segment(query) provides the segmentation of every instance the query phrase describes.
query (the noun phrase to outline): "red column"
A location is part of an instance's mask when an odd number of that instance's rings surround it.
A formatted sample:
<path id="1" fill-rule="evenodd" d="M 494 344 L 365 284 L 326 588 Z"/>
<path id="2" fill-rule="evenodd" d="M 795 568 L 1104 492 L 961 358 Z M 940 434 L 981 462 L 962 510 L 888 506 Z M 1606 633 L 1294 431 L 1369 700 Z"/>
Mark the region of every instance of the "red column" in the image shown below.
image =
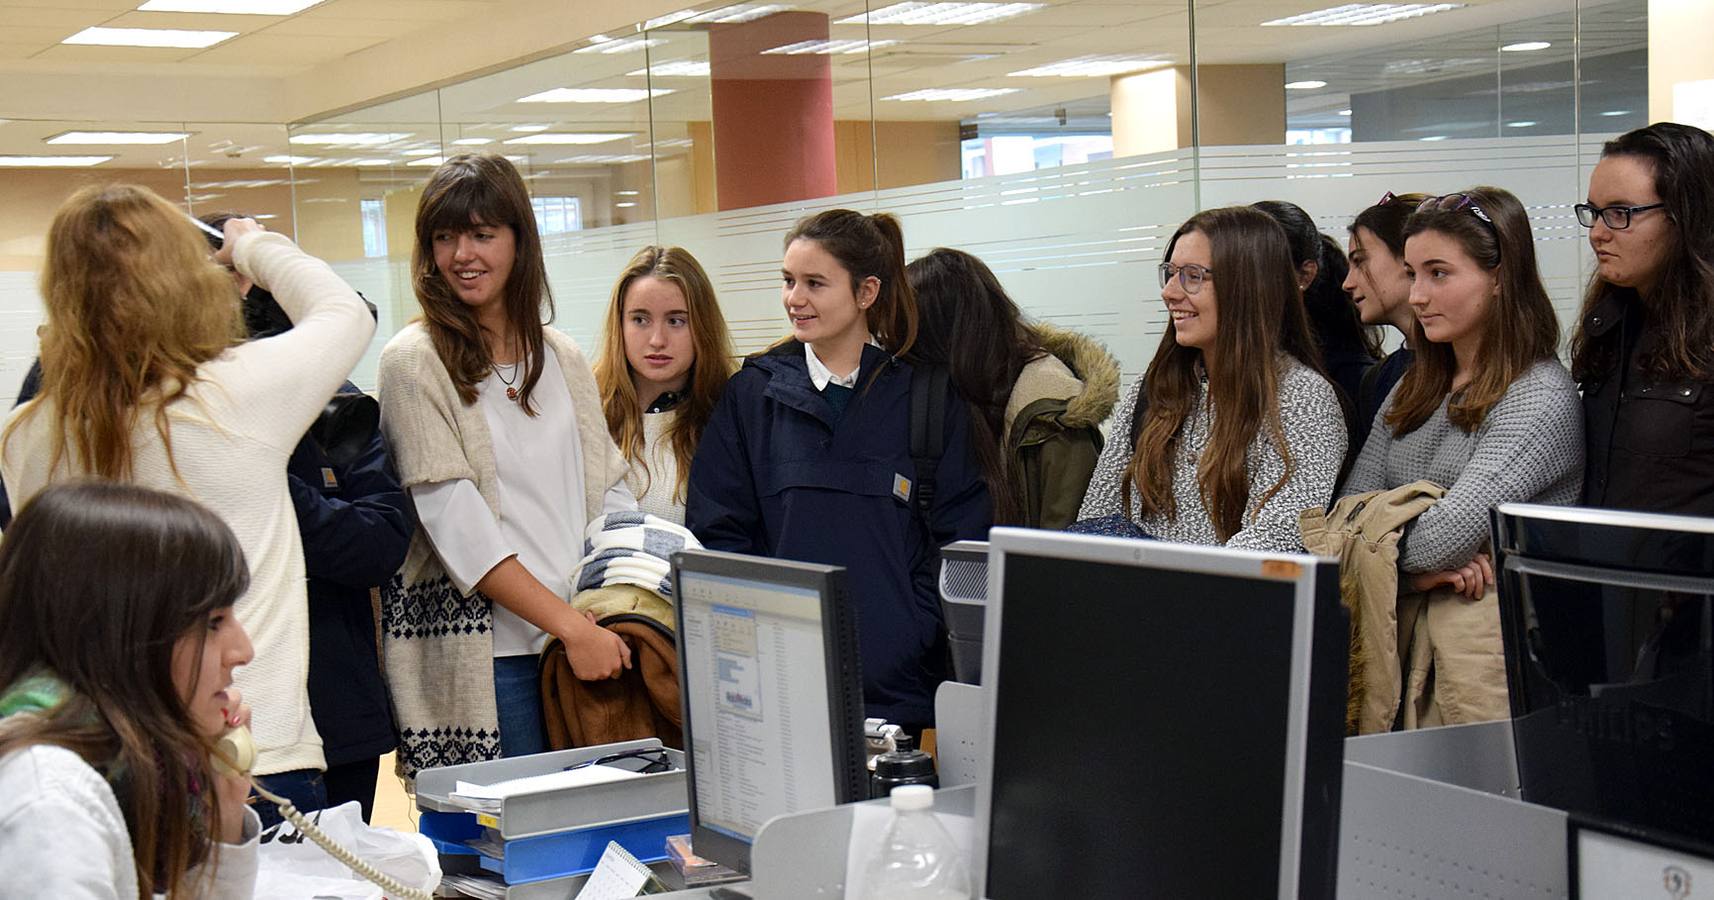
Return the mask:
<path id="1" fill-rule="evenodd" d="M 723 210 L 822 197 L 837 194 L 830 56 L 823 54 L 763 54 L 764 50 L 829 37 L 829 19 L 824 13 L 784 12 L 746 23 L 710 25 L 709 32 L 710 63 L 718 209 Z"/>

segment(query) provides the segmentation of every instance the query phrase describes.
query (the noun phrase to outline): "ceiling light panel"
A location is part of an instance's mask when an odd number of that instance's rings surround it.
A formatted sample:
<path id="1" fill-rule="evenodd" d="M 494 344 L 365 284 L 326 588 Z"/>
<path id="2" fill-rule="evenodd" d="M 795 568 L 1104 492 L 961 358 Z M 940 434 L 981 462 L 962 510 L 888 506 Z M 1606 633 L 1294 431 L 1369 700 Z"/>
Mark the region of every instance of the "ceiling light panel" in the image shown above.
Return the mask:
<path id="1" fill-rule="evenodd" d="M 972 25 L 988 23 L 1036 11 L 1044 7 L 1043 3 L 953 2 L 901 2 L 884 8 L 838 20 L 836 24 L 851 24 L 924 26 L 947 25 Z"/>
<path id="2" fill-rule="evenodd" d="M 817 39 L 798 42 L 761 51 L 763 54 L 772 55 L 846 55 L 863 53 L 872 48 L 880 48 L 894 45 L 899 42 L 894 40 L 871 41 L 864 39 Z"/>
<path id="3" fill-rule="evenodd" d="M 445 158 L 441 156 L 432 156 L 412 160 L 406 163 L 407 166 L 418 167 L 439 166 L 445 162 Z"/>
<path id="4" fill-rule="evenodd" d="M 149 0 L 136 9 L 140 11 L 221 14 L 236 14 L 285 16 L 292 15 L 319 4 L 325 0 Z"/>
<path id="5" fill-rule="evenodd" d="M 954 89 L 924 89 L 880 98 L 885 101 L 954 102 L 964 102 L 991 98 L 1020 92 L 1015 88 L 956 88 Z"/>
<path id="6" fill-rule="evenodd" d="M 450 143 L 457 146 L 479 146 L 488 144 L 493 142 L 494 138 L 462 138 L 453 140 Z"/>
<path id="7" fill-rule="evenodd" d="M 1465 4 L 1455 3 L 1438 3 L 1434 4 L 1412 3 L 1408 4 L 1348 4 L 1263 22 L 1262 27 L 1277 26 L 1373 26 L 1462 8 Z"/>
<path id="8" fill-rule="evenodd" d="M 45 143 L 59 145 L 157 145 L 177 142 L 189 137 L 191 133 L 177 132 L 109 132 L 67 131 L 46 139 Z"/>
<path id="9" fill-rule="evenodd" d="M 263 162 L 271 164 L 296 165 L 306 165 L 317 160 L 317 157 L 287 155 L 271 155 L 263 158 Z"/>
<path id="10" fill-rule="evenodd" d="M 504 141 L 509 145 L 583 145 L 604 143 L 634 136 L 630 133 L 539 133 Z"/>
<path id="11" fill-rule="evenodd" d="M 649 156 L 638 154 L 588 154 L 569 157 L 553 161 L 556 164 L 626 164 L 647 160 Z"/>
<path id="12" fill-rule="evenodd" d="M 334 146 L 372 146 L 390 143 L 412 137 L 413 133 L 377 133 L 357 132 L 355 133 L 309 133 L 292 135 L 289 139 L 291 144 Z"/>
<path id="13" fill-rule="evenodd" d="M 710 63 L 706 61 L 688 60 L 676 60 L 652 64 L 648 67 L 628 72 L 627 77 L 708 77 L 711 73 Z"/>
<path id="14" fill-rule="evenodd" d="M 1505 45 L 1500 48 L 1502 52 L 1529 52 L 1543 50 L 1552 46 L 1551 42 L 1541 41 L 1528 41 Z"/>
<path id="15" fill-rule="evenodd" d="M 650 89 L 630 88 L 556 88 L 519 98 L 516 103 L 572 103 L 605 104 L 630 103 L 674 93 L 673 89 L 655 88 Z"/>
<path id="16" fill-rule="evenodd" d="M 747 22 L 777 13 L 792 10 L 791 6 L 778 4 L 739 4 L 690 17 L 687 21 L 694 24 L 733 24 Z"/>
<path id="17" fill-rule="evenodd" d="M 1288 90 L 1314 90 L 1326 87 L 1328 82 L 1317 80 L 1301 80 L 1285 83 L 1284 88 Z"/>
<path id="18" fill-rule="evenodd" d="M 113 156 L 40 156 L 18 155 L 0 155 L 0 167 L 86 167 L 98 165 L 114 158 Z"/>
<path id="19" fill-rule="evenodd" d="M 637 38 L 619 40 L 607 39 L 573 51 L 578 54 L 595 53 L 611 55 L 635 52 L 662 45 L 666 41 L 657 39 Z"/>
<path id="20" fill-rule="evenodd" d="M 236 36 L 238 32 L 226 31 L 100 27 L 96 26 L 87 28 L 63 40 L 61 44 L 161 48 L 200 49 L 209 47 Z"/>
<path id="21" fill-rule="evenodd" d="M 1090 77 L 1119 75 L 1162 66 L 1171 62 L 1167 58 L 1155 56 L 1093 55 L 1072 58 L 1028 69 L 1008 73 L 1014 77 Z"/>

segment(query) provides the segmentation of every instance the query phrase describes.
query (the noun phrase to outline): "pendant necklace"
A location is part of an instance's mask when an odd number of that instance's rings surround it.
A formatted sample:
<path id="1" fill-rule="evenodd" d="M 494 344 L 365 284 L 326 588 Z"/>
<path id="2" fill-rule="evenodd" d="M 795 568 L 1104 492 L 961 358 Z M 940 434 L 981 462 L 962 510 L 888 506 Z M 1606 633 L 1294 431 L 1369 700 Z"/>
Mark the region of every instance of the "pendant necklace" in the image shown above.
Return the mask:
<path id="1" fill-rule="evenodd" d="M 513 376 L 511 380 L 507 380 L 505 376 L 501 374 L 500 365 L 491 363 L 491 367 L 506 388 L 506 395 L 508 400 L 516 402 L 518 398 L 518 392 L 514 386 L 517 380 L 517 362 L 507 367 L 512 370 Z"/>

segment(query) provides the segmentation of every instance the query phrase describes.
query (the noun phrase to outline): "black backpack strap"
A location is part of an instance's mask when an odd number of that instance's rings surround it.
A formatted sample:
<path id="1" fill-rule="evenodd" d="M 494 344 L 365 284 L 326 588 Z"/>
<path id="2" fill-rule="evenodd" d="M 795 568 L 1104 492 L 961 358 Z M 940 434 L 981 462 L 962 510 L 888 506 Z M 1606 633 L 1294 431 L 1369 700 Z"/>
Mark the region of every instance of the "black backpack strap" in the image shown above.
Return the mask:
<path id="1" fill-rule="evenodd" d="M 916 472 L 916 481 L 912 488 L 911 502 L 932 537 L 932 509 L 935 492 L 935 476 L 944 451 L 945 429 L 945 401 L 949 386 L 949 372 L 947 367 L 913 363 L 911 378 L 911 401 L 910 450 Z"/>

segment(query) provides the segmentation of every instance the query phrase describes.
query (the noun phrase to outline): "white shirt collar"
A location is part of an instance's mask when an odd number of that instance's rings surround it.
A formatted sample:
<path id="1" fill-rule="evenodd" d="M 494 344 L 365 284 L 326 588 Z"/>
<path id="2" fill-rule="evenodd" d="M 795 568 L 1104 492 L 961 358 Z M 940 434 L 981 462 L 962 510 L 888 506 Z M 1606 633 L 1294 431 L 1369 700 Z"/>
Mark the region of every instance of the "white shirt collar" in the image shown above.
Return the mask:
<path id="1" fill-rule="evenodd" d="M 821 362 L 810 345 L 804 344 L 809 377 L 817 391 L 824 391 L 830 383 L 847 388 L 854 388 L 861 368 L 861 363 L 848 374 L 843 376 L 836 375 Z M 867 343 L 873 346 L 881 346 L 871 337 Z"/>

